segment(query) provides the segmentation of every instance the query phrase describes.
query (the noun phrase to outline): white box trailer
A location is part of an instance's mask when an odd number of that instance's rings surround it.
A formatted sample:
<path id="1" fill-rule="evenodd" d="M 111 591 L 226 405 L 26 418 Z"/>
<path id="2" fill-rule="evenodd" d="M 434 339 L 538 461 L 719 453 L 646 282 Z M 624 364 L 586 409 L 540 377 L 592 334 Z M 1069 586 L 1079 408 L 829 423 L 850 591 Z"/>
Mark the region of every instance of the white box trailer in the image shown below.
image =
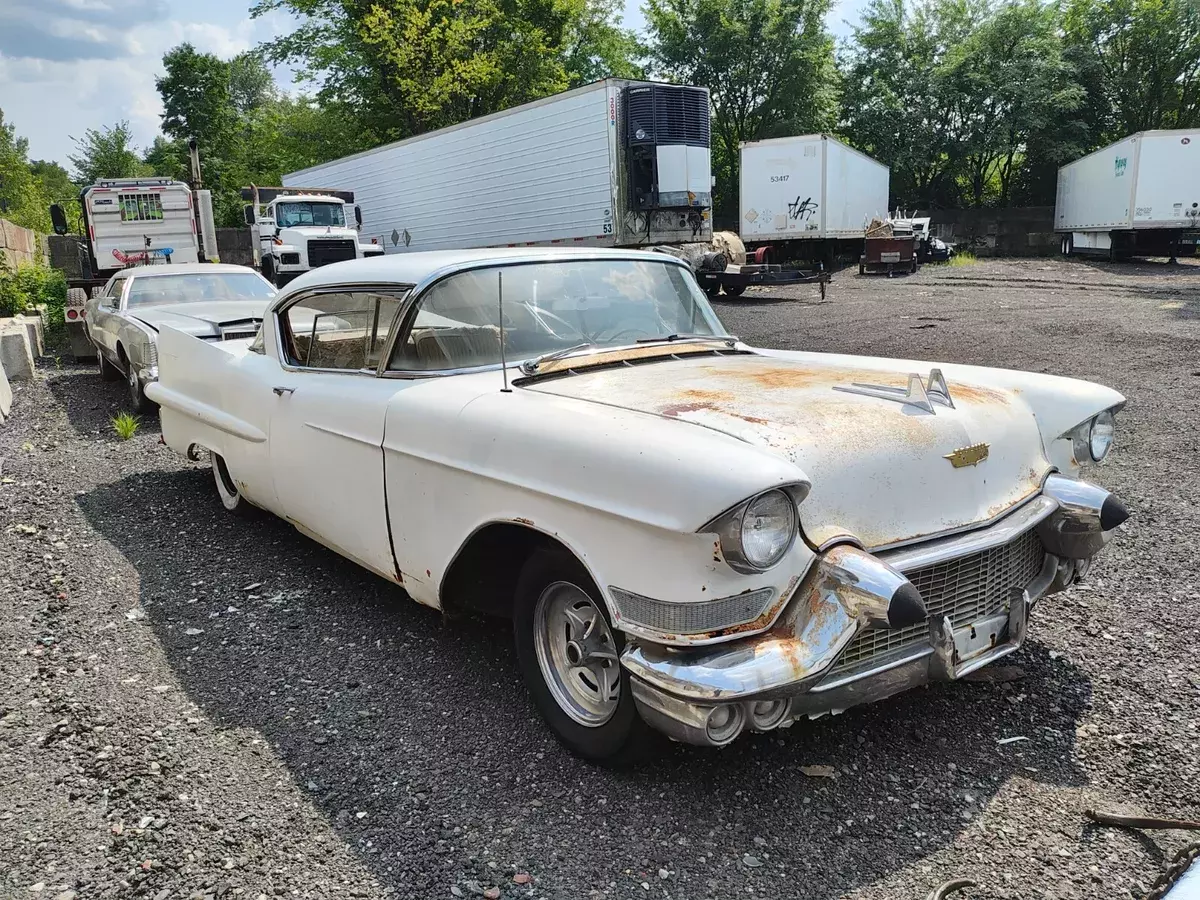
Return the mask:
<path id="1" fill-rule="evenodd" d="M 362 211 L 364 236 L 378 240 L 388 253 L 425 250 L 534 245 L 637 246 L 708 242 L 712 239 L 709 98 L 707 88 L 608 79 L 524 105 L 286 175 L 283 185 L 326 184 L 354 192 Z"/>
<path id="2" fill-rule="evenodd" d="M 888 217 L 890 168 L 826 134 L 814 134 L 742 143 L 740 150 L 740 191 L 739 232 L 747 245 L 779 241 L 847 241 L 864 239 L 867 224 L 873 216 Z"/>
<path id="3" fill-rule="evenodd" d="M 1193 252 L 1200 233 L 1200 129 L 1194 130 L 1162 130 L 1139 132 L 1059 168 L 1055 212 L 1055 229 L 1060 235 L 1063 254 L 1093 255 L 1113 259 L 1152 255 L 1174 256 Z"/>

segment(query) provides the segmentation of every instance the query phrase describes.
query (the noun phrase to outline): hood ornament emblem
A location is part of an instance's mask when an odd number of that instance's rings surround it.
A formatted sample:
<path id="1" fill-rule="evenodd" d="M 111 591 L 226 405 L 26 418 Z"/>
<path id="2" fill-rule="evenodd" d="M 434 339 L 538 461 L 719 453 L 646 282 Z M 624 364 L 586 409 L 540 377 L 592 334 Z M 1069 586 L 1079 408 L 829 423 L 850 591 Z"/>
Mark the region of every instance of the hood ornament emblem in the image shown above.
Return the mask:
<path id="1" fill-rule="evenodd" d="M 880 399 L 890 400 L 904 404 L 916 406 L 931 414 L 936 414 L 934 400 L 940 405 L 951 409 L 955 408 L 947 383 L 940 369 L 932 368 L 925 384 L 918 373 L 910 373 L 908 377 L 908 387 L 904 388 L 858 383 L 853 383 L 849 386 L 834 386 L 832 390 L 859 394 Z"/>
<path id="2" fill-rule="evenodd" d="M 979 443 L 968 447 L 957 449 L 944 456 L 956 468 L 962 468 L 968 466 L 975 466 L 989 457 L 989 445 L 985 443 Z"/>

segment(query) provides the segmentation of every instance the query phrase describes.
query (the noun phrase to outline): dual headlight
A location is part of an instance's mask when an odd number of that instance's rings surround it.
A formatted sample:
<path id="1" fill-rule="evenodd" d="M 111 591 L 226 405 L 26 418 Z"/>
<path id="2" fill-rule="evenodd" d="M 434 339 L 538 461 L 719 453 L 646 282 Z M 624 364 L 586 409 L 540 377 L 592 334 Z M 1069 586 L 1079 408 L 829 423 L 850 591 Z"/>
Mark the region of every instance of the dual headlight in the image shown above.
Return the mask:
<path id="1" fill-rule="evenodd" d="M 797 506 L 809 492 L 809 484 L 797 484 L 761 493 L 719 516 L 701 530 L 705 532 L 715 532 L 719 538 L 723 558 L 736 571 L 747 574 L 759 572 L 776 565 L 790 549 L 798 532 L 798 519 Z"/>
<path id="2" fill-rule="evenodd" d="M 1072 441 L 1075 458 L 1081 462 L 1087 461 L 1100 462 L 1107 456 L 1113 444 L 1115 435 L 1115 411 L 1109 408 L 1071 430 L 1065 437 L 1069 436 Z"/>

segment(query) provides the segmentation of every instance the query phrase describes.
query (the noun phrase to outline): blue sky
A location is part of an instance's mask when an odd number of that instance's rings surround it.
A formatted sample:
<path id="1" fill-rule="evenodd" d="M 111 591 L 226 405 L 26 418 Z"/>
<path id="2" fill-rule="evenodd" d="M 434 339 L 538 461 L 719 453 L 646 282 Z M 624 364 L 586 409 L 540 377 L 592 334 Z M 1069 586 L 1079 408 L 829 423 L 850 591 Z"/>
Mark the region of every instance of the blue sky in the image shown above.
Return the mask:
<path id="1" fill-rule="evenodd" d="M 154 84 L 165 51 L 187 40 L 201 50 L 227 58 L 290 30 L 291 20 L 279 14 L 252 21 L 248 14 L 250 0 L 0 0 L 0 104 L 6 123 L 15 125 L 18 134 L 29 139 L 31 159 L 56 159 L 65 165 L 74 148 L 73 139 L 86 131 L 128 119 L 140 147 L 148 146 L 157 133 L 161 108 Z M 844 20 L 856 18 L 865 0 L 838 0 L 828 22 L 836 37 L 846 37 L 850 31 Z M 629 27 L 644 27 L 639 0 L 626 0 L 624 16 Z"/>

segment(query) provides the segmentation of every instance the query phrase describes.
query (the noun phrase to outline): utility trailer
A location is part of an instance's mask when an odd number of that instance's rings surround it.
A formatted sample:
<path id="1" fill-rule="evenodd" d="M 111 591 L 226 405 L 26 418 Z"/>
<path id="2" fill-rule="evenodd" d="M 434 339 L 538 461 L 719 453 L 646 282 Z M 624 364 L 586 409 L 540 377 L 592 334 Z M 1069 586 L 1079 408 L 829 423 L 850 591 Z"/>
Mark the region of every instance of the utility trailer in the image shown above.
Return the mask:
<path id="1" fill-rule="evenodd" d="M 1058 175 L 1054 229 L 1060 234 L 1062 254 L 1099 257 L 1113 261 L 1135 257 L 1193 255 L 1200 240 L 1200 130 L 1156 130 L 1137 133 L 1060 168 Z"/>
<path id="2" fill-rule="evenodd" d="M 709 96 L 706 88 L 610 78 L 530 103 L 287 175 L 283 185 L 334 184 L 354 193 L 362 211 L 362 231 L 391 254 L 425 250 L 558 245 L 655 248 L 686 259 L 710 294 L 725 285 L 730 294 L 783 275 L 780 267 L 746 265 L 740 241 L 713 242 Z"/>
<path id="3" fill-rule="evenodd" d="M 851 255 L 856 261 L 862 251 L 867 224 L 875 217 L 886 217 L 889 206 L 889 168 L 827 134 L 812 134 L 741 143 L 740 153 L 739 232 L 747 247 L 760 251 L 759 255 L 774 259 L 800 259 L 820 261 L 832 268 L 838 256 Z"/>

